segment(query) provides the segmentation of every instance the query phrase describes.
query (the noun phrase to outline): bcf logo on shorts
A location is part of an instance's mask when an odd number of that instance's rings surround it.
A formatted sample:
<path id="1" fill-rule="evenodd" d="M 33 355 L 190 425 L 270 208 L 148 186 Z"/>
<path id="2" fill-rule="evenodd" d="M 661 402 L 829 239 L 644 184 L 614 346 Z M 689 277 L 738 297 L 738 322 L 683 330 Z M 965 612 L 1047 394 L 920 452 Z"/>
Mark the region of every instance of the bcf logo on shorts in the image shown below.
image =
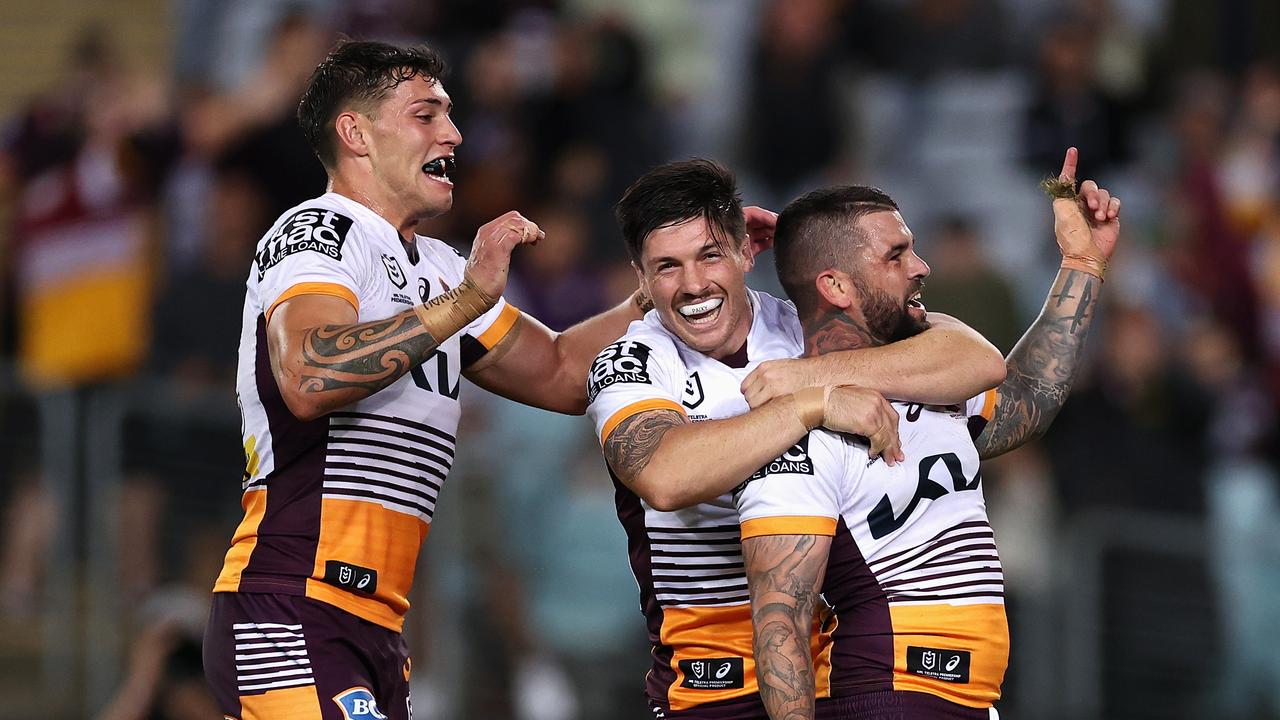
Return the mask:
<path id="1" fill-rule="evenodd" d="M 361 687 L 356 687 L 343 692 L 333 698 L 333 701 L 339 705 L 346 720 L 386 720 L 387 716 L 379 711 L 375 700 L 372 694 L 368 689 Z"/>

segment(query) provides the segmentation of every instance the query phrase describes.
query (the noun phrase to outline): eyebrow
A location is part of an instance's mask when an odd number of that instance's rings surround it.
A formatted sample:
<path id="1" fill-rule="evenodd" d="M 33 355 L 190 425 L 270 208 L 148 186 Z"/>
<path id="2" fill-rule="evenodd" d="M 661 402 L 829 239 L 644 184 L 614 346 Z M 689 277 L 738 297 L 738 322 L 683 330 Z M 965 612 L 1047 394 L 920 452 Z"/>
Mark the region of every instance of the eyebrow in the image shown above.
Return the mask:
<path id="1" fill-rule="evenodd" d="M 454 107 L 452 101 L 446 103 L 437 98 L 419 98 L 410 102 L 410 107 L 420 103 L 424 103 L 430 105 L 443 108 L 446 113 L 450 113 Z"/>
<path id="2" fill-rule="evenodd" d="M 911 247 L 911 243 L 904 241 L 895 244 L 888 248 L 884 257 L 888 257 L 892 255 L 896 252 L 904 252 Z"/>
<path id="3" fill-rule="evenodd" d="M 724 250 L 719 243 L 712 239 L 707 241 L 703 246 L 698 249 L 697 254 L 700 255 L 711 249 L 719 250 L 723 252 Z M 655 264 L 666 261 L 679 262 L 674 256 L 660 256 L 649 259 L 651 263 Z"/>

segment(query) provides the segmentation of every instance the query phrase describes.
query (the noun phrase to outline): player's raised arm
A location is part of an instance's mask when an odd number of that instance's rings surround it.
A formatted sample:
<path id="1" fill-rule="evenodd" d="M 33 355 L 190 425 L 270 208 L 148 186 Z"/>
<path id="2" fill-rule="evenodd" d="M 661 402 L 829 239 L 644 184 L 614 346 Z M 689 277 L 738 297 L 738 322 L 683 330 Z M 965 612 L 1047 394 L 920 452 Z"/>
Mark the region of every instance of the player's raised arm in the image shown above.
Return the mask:
<path id="1" fill-rule="evenodd" d="M 269 316 L 266 330 L 271 368 L 285 405 L 300 420 L 313 420 L 385 388 L 430 356 L 440 344 L 495 305 L 504 288 L 512 250 L 517 245 L 536 242 L 542 233 L 535 224 L 513 211 L 482 226 L 476 236 L 463 284 L 429 301 L 387 319 L 358 323 L 357 310 L 348 299 L 334 295 L 300 294 L 281 302 Z"/>
<path id="2" fill-rule="evenodd" d="M 1042 435 L 1063 406 L 1079 369 L 1084 347 L 1101 292 L 1104 273 L 1119 236 L 1120 201 L 1090 179 L 1075 190 L 1076 148 L 1068 149 L 1058 180 L 1046 183 L 1046 190 L 1053 196 L 1054 232 L 1064 259 L 1040 314 L 1007 358 L 1008 377 L 998 388 L 998 397 L 993 416 L 975 442 L 982 459 L 999 455 Z"/>
<path id="3" fill-rule="evenodd" d="M 903 401 L 942 405 L 962 402 L 997 385 L 1005 379 L 1005 363 L 998 350 L 978 332 L 952 317 L 938 313 L 928 313 L 930 327 L 918 335 L 883 346 L 831 352 L 815 357 L 765 361 L 743 381 L 742 391 L 751 406 L 755 407 L 775 397 L 812 385 L 856 385 L 874 389 L 887 397 Z"/>

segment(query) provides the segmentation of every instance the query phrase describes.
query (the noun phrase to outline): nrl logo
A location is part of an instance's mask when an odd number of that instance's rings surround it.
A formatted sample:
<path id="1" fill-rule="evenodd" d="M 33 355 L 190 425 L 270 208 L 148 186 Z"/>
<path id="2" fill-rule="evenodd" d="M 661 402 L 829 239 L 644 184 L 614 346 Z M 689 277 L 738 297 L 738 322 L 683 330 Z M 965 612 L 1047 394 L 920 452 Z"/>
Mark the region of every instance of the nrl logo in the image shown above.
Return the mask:
<path id="1" fill-rule="evenodd" d="M 403 289 L 408 284 L 404 273 L 397 259 L 387 254 L 382 254 L 381 258 L 391 282 L 399 289 Z"/>

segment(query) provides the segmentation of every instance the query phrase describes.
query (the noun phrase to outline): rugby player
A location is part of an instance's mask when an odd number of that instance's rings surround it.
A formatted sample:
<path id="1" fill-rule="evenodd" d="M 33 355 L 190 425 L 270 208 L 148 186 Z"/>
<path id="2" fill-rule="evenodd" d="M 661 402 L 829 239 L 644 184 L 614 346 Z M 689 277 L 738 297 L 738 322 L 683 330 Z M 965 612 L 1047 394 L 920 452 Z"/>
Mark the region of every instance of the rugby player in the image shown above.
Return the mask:
<path id="1" fill-rule="evenodd" d="M 1043 433 L 1064 402 L 1076 372 L 1101 289 L 1102 275 L 1118 238 L 1120 201 L 1088 180 L 1079 197 L 1053 201 L 1056 237 L 1064 256 L 1043 311 L 1007 359 L 1008 377 L 996 390 L 957 405 L 892 403 L 900 410 L 899 435 L 906 462 L 893 467 L 875 462 L 865 443 L 845 435 L 814 431 L 802 445 L 806 464 L 772 462 L 735 493 L 753 612 L 755 657 L 761 696 L 772 718 L 955 719 L 994 717 L 1009 650 L 1001 567 L 982 495 L 979 459 L 999 454 Z M 774 240 L 779 278 L 800 313 L 807 357 L 887 344 L 923 330 L 927 318 L 917 298 L 929 268 L 913 249 L 913 237 L 894 202 L 882 192 L 862 185 L 815 190 L 791 203 L 779 217 Z M 829 606 L 834 630 L 814 663 L 814 615 Z M 1055 189 L 1062 195 L 1073 195 L 1077 151 L 1070 149 Z"/>
<path id="2" fill-rule="evenodd" d="M 878 392 L 923 403 L 957 403 L 998 384 L 1004 376 L 1003 359 L 981 336 L 951 319 L 930 315 L 934 328 L 900 343 L 839 354 L 841 382 L 862 387 L 808 388 L 783 394 L 751 411 L 739 389 L 748 372 L 763 360 L 797 357 L 804 349 L 796 311 L 787 303 L 744 286 L 753 259 L 743 230 L 742 209 L 731 174 L 712 162 L 697 160 L 667 164 L 645 174 L 627 191 L 618 206 L 619 223 L 642 288 L 656 307 L 597 357 L 589 375 L 590 410 L 615 482 L 619 517 L 629 537 L 631 559 L 652 644 L 653 666 L 646 683 L 646 698 L 659 718 L 764 718 L 766 713 L 756 692 L 749 603 L 731 489 L 821 425 L 869 437 L 870 450 L 891 464 L 898 461 L 897 414 Z M 806 462 L 802 457 L 783 457 L 778 463 Z"/>
<path id="3" fill-rule="evenodd" d="M 582 413 L 587 403 L 583 379 L 594 356 L 642 313 L 633 299 L 558 335 L 502 300 L 512 248 L 539 240 L 541 229 L 515 211 L 480 227 L 467 260 L 438 240 L 415 234 L 418 221 L 446 212 L 451 206 L 456 149 L 463 139 L 450 117 L 451 101 L 442 84 L 443 64 L 434 52 L 369 42 L 348 42 L 337 45 L 313 73 L 299 106 L 299 122 L 330 177 L 328 192 L 284 213 L 257 245 L 244 304 L 237 391 L 243 417 L 244 513 L 218 579 L 204 646 L 206 671 L 223 713 L 232 718 L 409 718 L 410 661 L 400 631 L 420 545 L 428 533 L 438 494 L 453 460 L 459 413 L 459 374 L 500 395 L 549 410 Z"/>

